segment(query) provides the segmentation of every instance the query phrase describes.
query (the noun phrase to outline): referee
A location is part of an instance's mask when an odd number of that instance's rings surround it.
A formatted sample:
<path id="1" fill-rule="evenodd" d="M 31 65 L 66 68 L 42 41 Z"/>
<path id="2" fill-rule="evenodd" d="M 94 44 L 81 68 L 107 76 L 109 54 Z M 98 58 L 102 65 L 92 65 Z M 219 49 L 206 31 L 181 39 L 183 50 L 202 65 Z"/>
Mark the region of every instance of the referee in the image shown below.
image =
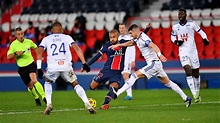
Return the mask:
<path id="1" fill-rule="evenodd" d="M 34 96 L 36 105 L 39 106 L 41 106 L 41 101 L 40 103 L 39 95 L 41 96 L 43 101 L 46 103 L 46 100 L 44 90 L 41 84 L 41 83 L 38 82 L 36 75 L 36 65 L 34 62 L 34 61 L 30 48 L 35 49 L 35 52 L 37 52 L 37 46 L 32 40 L 26 39 L 24 37 L 24 33 L 20 27 L 16 28 L 15 31 L 16 40 L 14 40 L 11 44 L 9 49 L 7 53 L 7 59 L 11 59 L 16 58 L 16 62 L 18 66 L 18 72 L 23 81 L 27 87 L 29 92 Z"/>

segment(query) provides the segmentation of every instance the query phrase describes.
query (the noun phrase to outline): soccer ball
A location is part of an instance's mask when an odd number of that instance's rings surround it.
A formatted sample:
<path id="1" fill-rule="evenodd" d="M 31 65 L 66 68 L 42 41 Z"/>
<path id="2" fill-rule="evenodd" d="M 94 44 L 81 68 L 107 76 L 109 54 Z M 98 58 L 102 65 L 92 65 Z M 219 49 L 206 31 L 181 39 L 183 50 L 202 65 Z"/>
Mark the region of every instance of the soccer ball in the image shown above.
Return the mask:
<path id="1" fill-rule="evenodd" d="M 96 104 L 96 100 L 92 98 L 88 98 L 88 100 L 92 107 L 95 108 L 97 103 Z"/>

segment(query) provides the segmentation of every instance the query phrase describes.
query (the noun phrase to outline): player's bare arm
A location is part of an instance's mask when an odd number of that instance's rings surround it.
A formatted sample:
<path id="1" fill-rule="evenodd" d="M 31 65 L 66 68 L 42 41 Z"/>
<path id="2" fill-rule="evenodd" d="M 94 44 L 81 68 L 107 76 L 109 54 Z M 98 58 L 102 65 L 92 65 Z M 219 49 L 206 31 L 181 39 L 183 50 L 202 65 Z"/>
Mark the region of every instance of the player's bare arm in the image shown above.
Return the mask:
<path id="1" fill-rule="evenodd" d="M 84 56 L 81 49 L 79 48 L 77 44 L 73 43 L 72 45 L 72 49 L 73 48 L 80 59 L 82 63 L 82 64 L 86 63 Z"/>
<path id="2" fill-rule="evenodd" d="M 7 54 L 7 59 L 11 60 L 13 58 L 17 56 L 21 56 L 25 51 L 17 51 L 13 53 L 12 53 L 8 55 Z"/>
<path id="3" fill-rule="evenodd" d="M 149 44 L 149 48 L 150 47 L 155 51 L 162 62 L 166 62 L 167 60 L 167 58 L 163 55 L 162 55 L 160 50 L 157 45 L 152 42 L 150 42 Z"/>

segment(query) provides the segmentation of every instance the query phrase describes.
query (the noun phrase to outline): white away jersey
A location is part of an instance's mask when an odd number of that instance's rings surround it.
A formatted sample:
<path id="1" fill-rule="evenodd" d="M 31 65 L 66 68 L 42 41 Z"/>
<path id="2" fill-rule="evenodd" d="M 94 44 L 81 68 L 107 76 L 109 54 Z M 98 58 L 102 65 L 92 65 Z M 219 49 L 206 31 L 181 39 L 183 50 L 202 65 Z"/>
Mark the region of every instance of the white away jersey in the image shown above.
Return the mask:
<path id="1" fill-rule="evenodd" d="M 142 32 L 141 32 L 140 36 L 136 39 L 133 40 L 135 41 L 137 45 L 140 50 L 140 51 L 142 54 L 142 55 L 145 59 L 147 63 L 149 63 L 153 61 L 154 60 L 159 60 L 159 58 L 158 58 L 156 53 L 152 48 L 148 47 L 149 43 L 153 41 L 147 36 L 147 35 Z"/>
<path id="2" fill-rule="evenodd" d="M 176 36 L 178 37 L 178 41 L 179 40 L 185 41 L 184 42 L 179 48 L 179 53 L 182 54 L 187 53 L 185 52 L 189 53 L 193 53 L 197 52 L 194 36 L 195 31 L 199 32 L 200 31 L 200 27 L 193 21 L 186 21 L 188 22 L 184 25 L 179 24 L 181 23 L 174 24 L 172 28 L 172 32 L 171 34 L 172 36 Z"/>
<path id="3" fill-rule="evenodd" d="M 47 52 L 47 66 L 49 70 L 54 71 L 64 71 L 72 69 L 72 61 L 71 63 L 72 57 L 71 52 L 69 48 L 71 48 L 70 47 L 74 41 L 69 35 L 61 34 L 52 34 L 44 38 L 43 39 L 39 46 L 39 47 L 43 47 Z"/>
<path id="4" fill-rule="evenodd" d="M 127 47 L 126 50 L 125 55 L 125 59 L 124 63 L 127 64 L 129 64 L 133 61 L 135 61 L 135 57 L 136 53 L 135 46 L 129 46 L 131 47 Z M 121 34 L 118 39 L 119 40 L 123 40 L 121 39 L 128 40 L 132 40 L 132 37 L 128 34 L 127 34 L 123 36 Z"/>

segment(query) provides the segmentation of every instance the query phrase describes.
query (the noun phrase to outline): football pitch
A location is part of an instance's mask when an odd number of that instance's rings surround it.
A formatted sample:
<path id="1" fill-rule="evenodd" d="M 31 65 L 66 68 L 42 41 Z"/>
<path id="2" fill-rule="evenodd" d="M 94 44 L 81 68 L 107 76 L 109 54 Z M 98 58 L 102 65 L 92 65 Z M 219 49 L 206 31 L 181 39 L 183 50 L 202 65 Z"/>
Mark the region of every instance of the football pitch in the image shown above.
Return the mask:
<path id="1" fill-rule="evenodd" d="M 125 95 L 125 92 L 115 100 L 110 101 L 110 108 L 107 110 L 100 110 L 98 109 L 102 104 L 105 95 L 108 91 L 104 90 L 86 91 L 88 97 L 94 98 L 97 102 L 97 114 L 91 114 L 86 110 L 84 105 L 80 99 L 74 91 L 53 91 L 53 112 L 49 115 L 42 115 L 45 108 L 45 105 L 42 100 L 42 106 L 38 107 L 36 106 L 33 98 L 27 91 L 23 92 L 0 92 L 0 123 L 220 123 L 220 89 L 201 89 L 202 102 L 195 104 L 194 101 L 189 108 L 186 108 L 182 100 L 177 94 L 172 91 L 168 89 L 163 90 L 133 90 L 133 96 L 134 100 L 127 101 L 122 99 Z M 190 92 L 187 88 L 184 92 L 191 97 L 192 97 Z"/>

